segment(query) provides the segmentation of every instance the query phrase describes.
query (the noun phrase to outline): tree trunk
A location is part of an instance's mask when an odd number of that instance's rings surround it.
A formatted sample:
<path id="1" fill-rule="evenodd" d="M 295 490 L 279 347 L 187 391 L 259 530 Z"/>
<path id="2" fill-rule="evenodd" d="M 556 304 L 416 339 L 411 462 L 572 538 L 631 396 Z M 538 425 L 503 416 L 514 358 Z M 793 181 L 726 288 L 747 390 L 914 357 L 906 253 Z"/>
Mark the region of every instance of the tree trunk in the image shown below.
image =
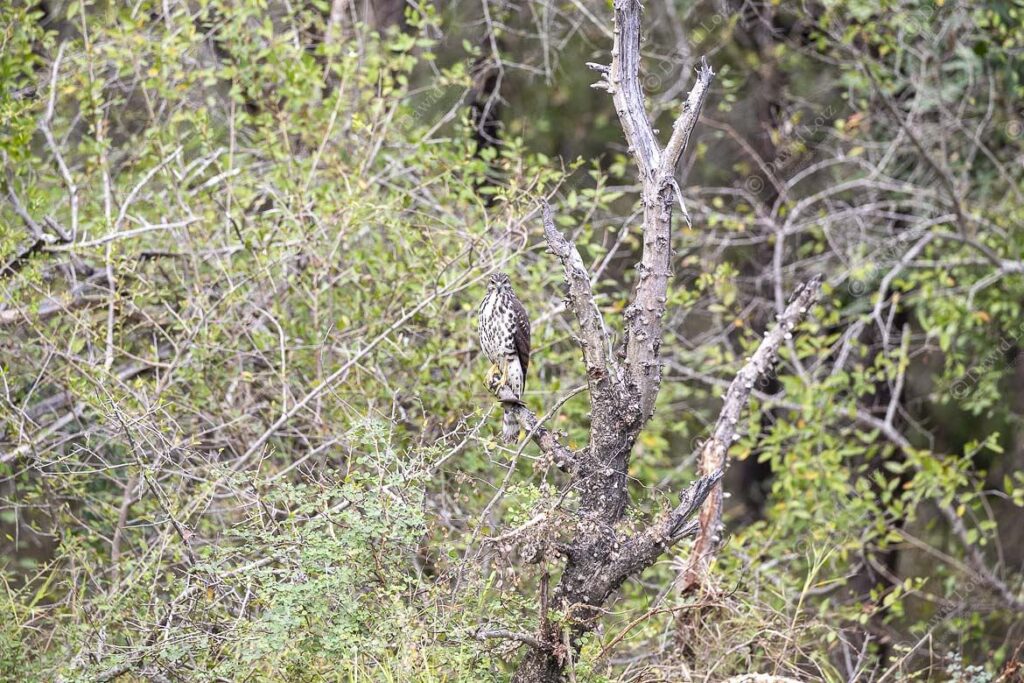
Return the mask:
<path id="1" fill-rule="evenodd" d="M 623 313 L 624 343 L 620 352 L 614 352 L 605 322 L 593 296 L 590 275 L 577 249 L 557 229 L 549 206 L 543 205 L 545 237 L 550 250 L 561 262 L 568 287 L 568 303 L 580 327 L 580 346 L 587 373 L 591 410 L 589 445 L 577 452 L 570 451 L 503 387 L 492 388 L 528 434 L 555 464 L 568 473 L 579 500 L 571 540 L 551 550 L 563 557 L 566 564 L 549 602 L 542 597 L 542 622 L 536 636 L 504 634 L 529 646 L 512 680 L 517 683 L 556 683 L 575 656 L 581 637 L 594 629 L 606 603 L 626 580 L 640 573 L 680 540 L 708 528 L 708 524 L 689 521 L 710 495 L 720 501 L 719 485 L 724 469 L 705 466 L 701 477 L 680 494 L 680 504 L 635 533 L 620 527 L 628 504 L 627 472 L 634 442 L 651 415 L 662 381 L 660 353 L 671 263 L 672 213 L 677 200 L 682 206 L 682 196 L 675 179 L 675 169 L 688 144 L 714 75 L 705 60 L 663 149 L 649 122 L 640 85 L 640 3 L 635 0 L 614 0 L 615 26 L 611 65 L 588 65 L 604 75 L 596 86 L 609 91 L 639 171 L 643 205 L 643 251 L 630 304 Z M 799 291 L 731 385 L 710 443 L 722 463 L 754 383 L 769 370 L 779 348 L 819 295 L 816 279 Z M 701 514 L 717 525 L 718 505 Z M 563 623 L 548 623 L 548 611 L 562 615 Z M 706 566 L 703 562 L 693 568 L 697 579 Z"/>

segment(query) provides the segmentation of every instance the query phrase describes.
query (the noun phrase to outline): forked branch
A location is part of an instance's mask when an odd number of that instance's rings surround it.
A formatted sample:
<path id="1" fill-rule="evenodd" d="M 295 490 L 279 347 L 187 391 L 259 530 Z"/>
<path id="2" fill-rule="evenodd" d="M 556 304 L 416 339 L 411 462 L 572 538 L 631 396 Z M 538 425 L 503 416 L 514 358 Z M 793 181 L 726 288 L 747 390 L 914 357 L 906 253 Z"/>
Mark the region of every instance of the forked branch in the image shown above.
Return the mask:
<path id="1" fill-rule="evenodd" d="M 704 58 L 698 73 L 698 78 L 673 126 L 673 132 L 663 154 L 655 135 L 645 108 L 639 73 L 641 59 L 640 44 L 641 4 L 636 0 L 614 0 L 615 25 L 611 67 L 589 65 L 604 74 L 604 80 L 597 85 L 611 92 L 622 129 L 637 165 L 642 185 L 643 219 L 643 249 L 632 300 L 625 313 L 625 386 L 632 398 L 627 407 L 636 425 L 640 426 L 650 418 L 661 381 L 659 354 L 663 335 L 663 318 L 671 269 L 671 224 L 674 203 L 678 200 L 686 216 L 686 211 L 674 175 L 676 166 L 686 149 L 707 95 L 714 73 Z"/>
<path id="2" fill-rule="evenodd" d="M 663 335 L 662 321 L 671 271 L 671 219 L 675 200 L 682 200 L 673 174 L 698 119 L 714 73 L 705 61 L 675 125 L 664 156 L 647 116 L 640 80 L 640 3 L 636 0 L 614 0 L 615 28 L 611 66 L 589 65 L 604 74 L 598 86 L 610 92 L 630 151 L 636 161 L 643 189 L 643 250 L 632 301 L 624 314 L 624 360 L 621 364 L 610 349 L 610 338 L 594 298 L 589 275 L 577 248 L 557 230 L 550 209 L 544 205 L 544 226 L 548 247 L 563 263 L 569 305 L 579 323 L 582 351 L 590 389 L 590 437 L 587 447 L 575 454 L 566 452 L 553 436 L 540 430 L 531 412 L 520 404 L 511 408 L 522 426 L 531 430 L 534 440 L 558 462 L 572 459 L 570 488 L 578 494 L 577 525 L 569 542 L 562 544 L 567 564 L 551 595 L 551 609 L 566 615 L 565 630 L 556 631 L 542 618 L 536 639 L 543 647 L 532 644 L 513 677 L 513 683 L 553 683 L 560 680 L 568 658 L 561 654 L 578 646 L 580 637 L 594 627 L 611 595 L 627 580 L 652 564 L 676 542 L 699 531 L 700 525 L 690 520 L 721 479 L 722 471 L 707 471 L 683 493 L 678 506 L 640 531 L 624 538 L 616 530 L 629 505 L 628 478 L 630 455 L 637 436 L 651 414 L 661 381 L 659 353 Z"/>

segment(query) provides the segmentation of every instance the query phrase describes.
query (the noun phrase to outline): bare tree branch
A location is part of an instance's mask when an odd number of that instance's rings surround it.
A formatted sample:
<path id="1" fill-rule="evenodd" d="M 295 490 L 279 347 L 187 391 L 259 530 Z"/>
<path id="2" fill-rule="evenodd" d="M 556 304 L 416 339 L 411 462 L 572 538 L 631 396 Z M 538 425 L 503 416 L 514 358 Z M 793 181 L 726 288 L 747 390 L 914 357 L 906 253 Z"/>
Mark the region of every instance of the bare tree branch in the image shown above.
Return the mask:
<path id="1" fill-rule="evenodd" d="M 537 649 L 550 650 L 554 647 L 552 644 L 544 642 L 531 635 L 523 633 L 515 632 L 505 629 L 481 629 L 475 631 L 473 635 L 477 640 L 496 639 L 503 639 L 515 641 L 525 644 Z"/>
<path id="2" fill-rule="evenodd" d="M 499 397 L 502 401 L 506 409 L 511 410 L 521 427 L 540 449 L 542 453 L 551 458 L 552 462 L 561 469 L 567 470 L 574 459 L 573 452 L 559 442 L 553 433 L 541 425 L 540 421 L 534 413 L 521 403 L 516 403 L 509 387 L 502 387 L 499 391 Z"/>
<path id="3" fill-rule="evenodd" d="M 769 373 L 783 343 L 792 337 L 792 331 L 820 296 L 820 277 L 816 276 L 798 288 L 775 327 L 767 333 L 757 349 L 733 380 L 728 390 L 711 438 L 700 448 L 699 473 L 706 476 L 724 470 L 728 449 L 734 438 L 740 415 L 747 403 L 757 381 Z M 710 494 L 699 517 L 699 531 L 686 567 L 681 573 L 676 586 L 682 593 L 701 586 L 711 561 L 716 553 L 720 542 L 723 489 L 718 485 Z"/>
<path id="4" fill-rule="evenodd" d="M 696 82 L 675 125 L 664 159 L 646 113 L 639 77 L 640 57 L 640 3 L 636 0 L 615 0 L 615 33 L 611 67 L 606 70 L 597 64 L 591 66 L 607 74 L 602 86 L 612 93 L 619 121 L 638 167 L 642 184 L 643 220 L 643 252 L 631 303 L 625 313 L 625 368 L 627 389 L 634 398 L 626 408 L 640 425 L 650 417 L 661 382 L 659 355 L 663 334 L 662 318 L 665 310 L 668 282 L 671 275 L 671 226 L 673 205 L 679 193 L 674 178 L 675 165 L 685 149 L 700 112 L 714 73 L 704 60 Z"/>
<path id="5" fill-rule="evenodd" d="M 619 391 L 621 387 L 618 367 L 611 352 L 611 342 L 600 311 L 595 301 L 590 282 L 590 277 L 576 246 L 565 239 L 555 226 L 550 206 L 545 200 L 542 207 L 545 234 L 549 248 L 562 262 L 568 287 L 568 300 L 581 328 L 581 345 L 592 397 L 598 397 L 610 390 Z"/>
<path id="6" fill-rule="evenodd" d="M 57 55 L 52 66 L 50 85 L 50 93 L 47 108 L 39 123 L 39 129 L 43 134 L 48 147 L 53 155 L 68 192 L 71 221 L 70 236 L 72 240 L 77 237 L 78 227 L 79 194 L 78 187 L 61 153 L 52 129 L 52 124 L 55 112 L 58 75 L 66 44 L 62 42 L 59 47 Z"/>
<path id="7" fill-rule="evenodd" d="M 680 495 L 680 504 L 662 518 L 634 536 L 625 543 L 622 551 L 617 559 L 622 560 L 613 565 L 612 575 L 620 575 L 623 580 L 649 566 L 680 540 L 694 535 L 698 530 L 698 525 L 690 519 L 700 508 L 723 475 L 722 470 L 697 479 Z"/>
<path id="8" fill-rule="evenodd" d="M 663 154 L 660 172 L 662 176 L 672 176 L 679 160 L 688 147 L 690 137 L 699 117 L 712 80 L 715 74 L 704 57 L 702 57 L 697 82 L 684 102 L 682 111 L 674 123 L 672 134 Z"/>
<path id="9" fill-rule="evenodd" d="M 634 441 L 651 414 L 661 384 L 660 350 L 671 265 L 671 224 L 673 207 L 679 192 L 674 176 L 675 166 L 684 152 L 714 75 L 705 61 L 671 136 L 669 152 L 664 160 L 647 115 L 640 83 L 640 3 L 636 0 L 614 0 L 615 24 L 611 67 L 589 64 L 605 76 L 597 85 L 611 93 L 623 132 L 638 166 L 642 186 L 643 220 L 643 251 L 631 303 L 624 314 L 625 358 L 621 372 L 609 349 L 607 332 L 593 297 L 589 278 L 577 249 L 556 230 L 549 208 L 544 209 L 545 234 L 551 251 L 563 262 L 570 304 L 580 324 L 582 353 L 590 384 L 591 423 L 588 447 L 573 455 L 571 487 L 578 493 L 578 526 L 570 542 L 562 547 L 568 563 L 550 597 L 551 608 L 568 616 L 567 632 L 556 632 L 544 621 L 537 639 L 543 643 L 564 643 L 567 657 L 536 647 L 527 652 L 512 680 L 521 683 L 560 680 L 580 636 L 592 629 L 613 592 L 628 578 L 653 563 L 673 543 L 696 532 L 699 525 L 686 523 L 720 480 L 722 471 L 707 472 L 684 493 L 680 506 L 633 537 L 621 538 L 615 530 L 628 505 L 627 473 Z M 513 407 L 521 424 L 526 427 L 532 414 L 522 406 Z M 542 448 L 557 453 L 554 438 L 545 445 L 539 432 L 533 436 Z"/>
<path id="10" fill-rule="evenodd" d="M 642 7 L 639 0 L 614 0 L 614 34 L 611 67 L 607 74 L 606 88 L 612 95 L 616 111 L 630 150 L 639 166 L 641 178 L 645 184 L 654 177 L 660 156 L 660 148 L 647 115 L 639 74 L 641 57 L 640 48 L 640 15 Z"/>
<path id="11" fill-rule="evenodd" d="M 350 10 L 351 0 L 332 0 L 331 6 L 324 39 L 325 43 L 332 45 L 340 43 L 344 36 L 343 29 L 343 22 L 345 21 L 346 15 Z"/>

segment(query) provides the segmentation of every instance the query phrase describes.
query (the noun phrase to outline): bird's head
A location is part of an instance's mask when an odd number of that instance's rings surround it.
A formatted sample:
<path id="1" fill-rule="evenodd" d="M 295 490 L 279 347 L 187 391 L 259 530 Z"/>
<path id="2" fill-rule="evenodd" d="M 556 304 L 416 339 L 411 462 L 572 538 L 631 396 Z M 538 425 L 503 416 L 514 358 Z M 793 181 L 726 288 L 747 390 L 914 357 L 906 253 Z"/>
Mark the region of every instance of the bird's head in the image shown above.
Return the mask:
<path id="1" fill-rule="evenodd" d="M 511 283 L 509 277 L 504 273 L 498 272 L 490 275 L 488 286 L 488 291 L 500 290 L 504 288 L 511 288 Z"/>

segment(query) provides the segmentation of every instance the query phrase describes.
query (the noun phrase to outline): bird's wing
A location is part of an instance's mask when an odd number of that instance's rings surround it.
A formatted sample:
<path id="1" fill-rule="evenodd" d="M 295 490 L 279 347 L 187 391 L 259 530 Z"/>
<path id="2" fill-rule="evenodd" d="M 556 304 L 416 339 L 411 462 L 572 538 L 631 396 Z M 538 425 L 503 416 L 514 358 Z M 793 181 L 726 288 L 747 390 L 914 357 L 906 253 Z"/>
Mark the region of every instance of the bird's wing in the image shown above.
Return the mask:
<path id="1" fill-rule="evenodd" d="M 523 376 L 523 384 L 525 388 L 526 372 L 529 364 L 531 352 L 531 327 L 529 317 L 518 297 L 513 296 L 512 305 L 514 325 L 513 338 L 516 353 L 521 365 Z"/>

